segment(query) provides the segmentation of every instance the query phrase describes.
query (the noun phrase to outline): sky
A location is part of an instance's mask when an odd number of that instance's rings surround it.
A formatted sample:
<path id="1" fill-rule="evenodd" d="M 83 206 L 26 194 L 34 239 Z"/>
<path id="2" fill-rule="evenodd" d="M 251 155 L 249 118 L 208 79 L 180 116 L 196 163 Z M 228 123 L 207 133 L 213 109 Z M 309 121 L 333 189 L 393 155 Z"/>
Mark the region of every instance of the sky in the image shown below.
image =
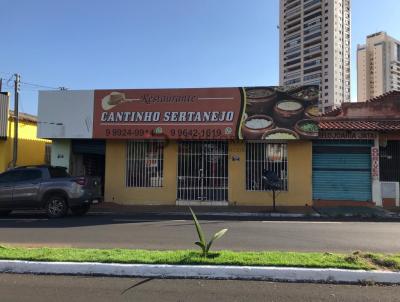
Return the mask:
<path id="1" fill-rule="evenodd" d="M 34 0 L 0 0 L 0 44 L 0 77 L 4 79 L 3 90 L 12 90 L 12 81 L 8 81 L 13 73 L 20 73 L 22 83 L 20 98 L 20 111 L 37 114 L 37 91 L 61 87 L 72 89 L 224 87 L 268 85 L 277 85 L 279 80 L 279 0 L 107 0 Z M 400 40 L 400 0 L 352 0 L 352 99 L 356 100 L 356 45 L 364 43 L 367 35 L 382 30 Z"/>

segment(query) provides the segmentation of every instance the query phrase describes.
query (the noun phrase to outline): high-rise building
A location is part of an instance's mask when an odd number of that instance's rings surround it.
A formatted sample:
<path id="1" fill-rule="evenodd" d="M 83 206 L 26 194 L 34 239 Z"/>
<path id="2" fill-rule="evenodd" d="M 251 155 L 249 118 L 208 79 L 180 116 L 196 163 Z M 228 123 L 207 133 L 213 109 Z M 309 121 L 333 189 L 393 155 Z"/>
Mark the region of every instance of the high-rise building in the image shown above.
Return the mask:
<path id="1" fill-rule="evenodd" d="M 341 105 L 341 103 L 350 101 L 350 12 L 350 0 L 280 0 L 280 85 L 320 85 L 321 90 L 320 103 L 320 111 L 324 112 L 329 111 Z"/>
<path id="2" fill-rule="evenodd" d="M 357 54 L 357 62 L 358 100 L 359 102 L 368 100 L 393 90 L 400 90 L 400 41 L 388 36 L 386 32 L 379 32 L 374 34 L 367 36 L 367 40 L 365 45 L 358 45 Z"/>

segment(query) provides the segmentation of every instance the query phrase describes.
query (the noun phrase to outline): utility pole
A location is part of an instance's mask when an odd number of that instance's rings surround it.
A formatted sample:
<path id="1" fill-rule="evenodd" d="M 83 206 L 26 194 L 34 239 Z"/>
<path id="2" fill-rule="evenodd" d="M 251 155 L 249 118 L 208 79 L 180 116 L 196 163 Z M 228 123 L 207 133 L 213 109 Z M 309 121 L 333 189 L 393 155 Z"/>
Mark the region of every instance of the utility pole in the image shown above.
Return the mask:
<path id="1" fill-rule="evenodd" d="M 13 154 L 12 167 L 16 167 L 17 165 L 18 153 L 18 137 L 19 117 L 19 96 L 20 76 L 19 74 L 15 74 L 14 89 L 14 133 L 13 150 Z"/>

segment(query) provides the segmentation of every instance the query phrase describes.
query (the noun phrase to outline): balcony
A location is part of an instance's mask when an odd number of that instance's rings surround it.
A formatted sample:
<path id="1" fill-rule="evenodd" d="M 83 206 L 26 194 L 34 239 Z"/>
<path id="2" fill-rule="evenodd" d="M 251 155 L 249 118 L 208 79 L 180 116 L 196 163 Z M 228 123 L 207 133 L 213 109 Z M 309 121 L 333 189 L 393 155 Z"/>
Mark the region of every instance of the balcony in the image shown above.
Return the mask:
<path id="1" fill-rule="evenodd" d="M 315 53 L 319 53 L 318 54 L 322 52 L 322 46 L 320 45 L 316 45 L 318 46 L 314 46 L 306 49 L 305 48 L 303 54 L 306 55 L 311 55 Z"/>
<path id="2" fill-rule="evenodd" d="M 301 64 L 301 59 L 296 59 L 291 61 L 290 61 L 285 64 L 284 63 L 284 67 L 291 67 L 295 65 Z"/>
<path id="3" fill-rule="evenodd" d="M 316 72 L 321 72 L 322 70 L 322 66 L 318 66 L 314 67 L 307 69 L 304 70 L 304 74 L 310 74 Z"/>
<path id="4" fill-rule="evenodd" d="M 304 63 L 304 69 L 306 69 L 310 67 L 317 66 L 321 66 L 322 62 L 320 59 L 315 60 L 309 61 Z"/>
<path id="5" fill-rule="evenodd" d="M 317 22 L 318 21 L 322 22 L 322 12 L 320 11 L 317 12 L 306 16 L 305 14 L 304 17 L 304 23 L 307 23 L 311 21 L 314 21 L 315 18 Z"/>

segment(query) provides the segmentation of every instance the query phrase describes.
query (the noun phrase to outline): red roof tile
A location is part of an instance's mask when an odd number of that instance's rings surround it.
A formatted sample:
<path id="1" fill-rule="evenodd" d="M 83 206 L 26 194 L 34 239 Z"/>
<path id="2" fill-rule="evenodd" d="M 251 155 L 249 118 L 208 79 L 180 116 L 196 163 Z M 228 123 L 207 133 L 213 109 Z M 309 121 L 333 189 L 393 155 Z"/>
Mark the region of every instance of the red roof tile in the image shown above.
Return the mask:
<path id="1" fill-rule="evenodd" d="M 37 123 L 38 121 L 37 116 L 36 116 L 29 114 L 21 112 L 19 112 L 19 119 L 20 121 L 24 121 L 33 123 Z M 15 118 L 14 111 L 12 110 L 9 111 L 10 115 L 10 117 L 13 121 Z"/>
<path id="2" fill-rule="evenodd" d="M 365 102 L 376 102 L 383 101 L 389 97 L 399 97 L 400 95 L 400 91 L 395 90 L 391 90 L 393 91 L 390 91 L 374 98 L 368 100 Z"/>
<path id="3" fill-rule="evenodd" d="M 389 131 L 400 130 L 400 120 L 394 121 L 337 121 L 331 120 L 329 121 L 319 121 L 319 128 L 322 130 L 355 130 L 376 131 Z"/>
<path id="4" fill-rule="evenodd" d="M 321 115 L 321 117 L 325 117 L 336 116 L 340 115 L 342 113 L 342 109 L 343 108 L 340 107 L 336 108 Z"/>
<path id="5" fill-rule="evenodd" d="M 343 105 L 348 106 L 356 105 L 356 106 L 363 103 L 370 103 L 381 102 L 386 100 L 390 98 L 393 98 L 400 97 L 400 91 L 394 90 L 393 90 L 386 93 L 376 97 L 368 100 L 364 102 L 353 102 L 343 103 Z M 329 117 L 342 115 L 341 114 L 343 110 L 342 107 L 338 107 L 334 109 L 323 114 L 322 113 L 322 117 Z"/>

